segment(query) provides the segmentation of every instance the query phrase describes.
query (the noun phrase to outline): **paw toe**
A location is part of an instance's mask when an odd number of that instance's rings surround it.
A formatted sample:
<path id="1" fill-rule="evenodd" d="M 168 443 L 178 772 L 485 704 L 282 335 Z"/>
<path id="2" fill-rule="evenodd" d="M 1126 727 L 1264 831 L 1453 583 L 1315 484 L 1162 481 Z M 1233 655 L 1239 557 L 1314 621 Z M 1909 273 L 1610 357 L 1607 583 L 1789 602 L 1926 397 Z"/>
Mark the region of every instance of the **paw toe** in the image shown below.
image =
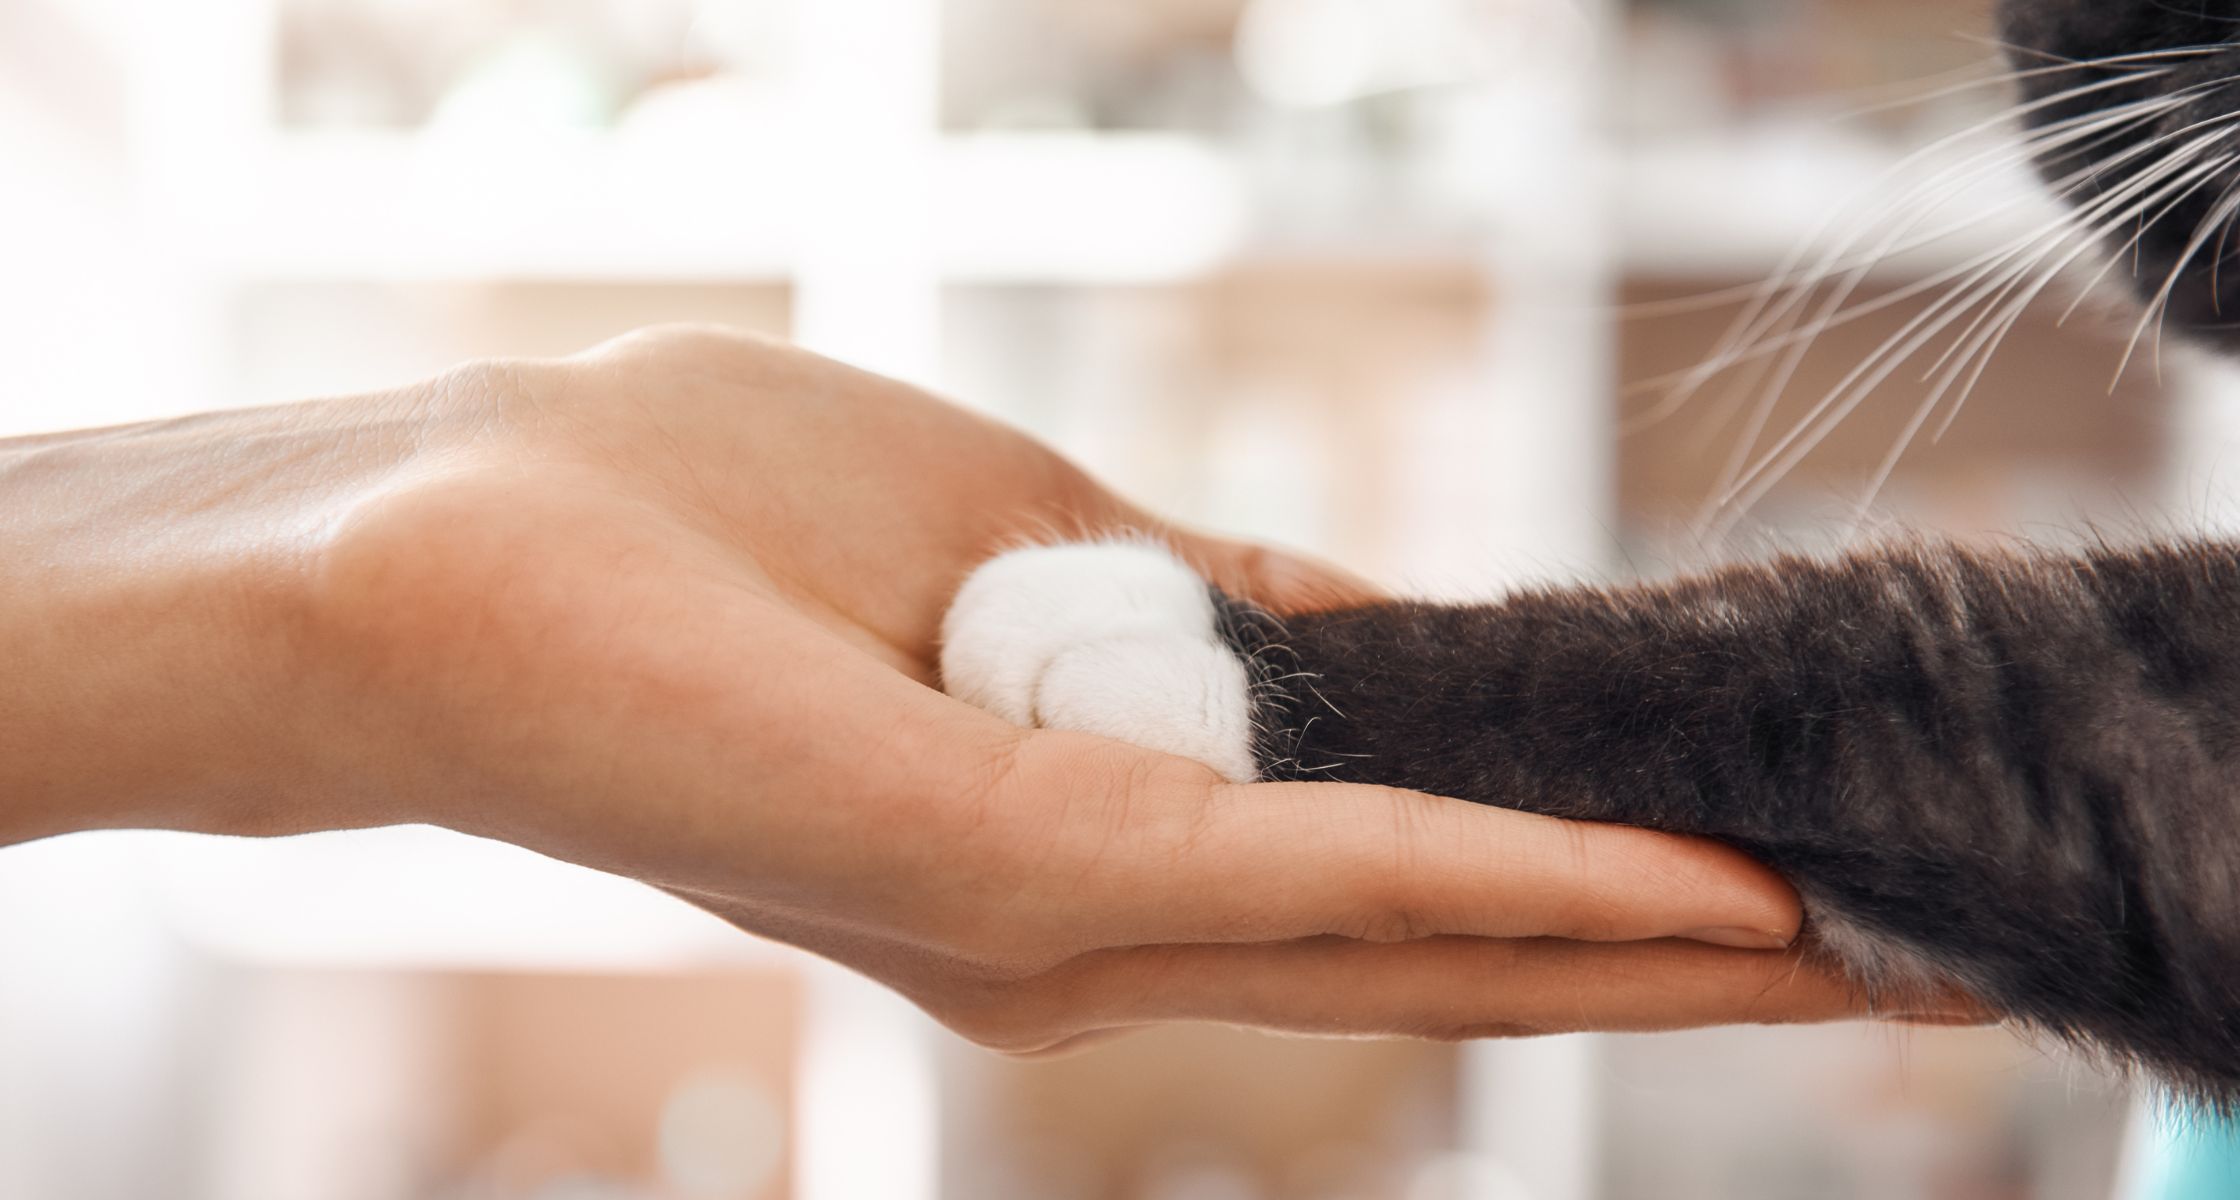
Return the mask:
<path id="1" fill-rule="evenodd" d="M 1174 635 L 1149 634 L 1113 638 L 1079 645 L 1062 652 L 1043 675 L 1034 705 L 1036 725 L 1097 735 L 1202 762 L 1233 782 L 1249 782 L 1257 773 L 1251 750 L 1250 684 L 1243 662 L 1223 645 Z"/>
<path id="2" fill-rule="evenodd" d="M 1096 543 L 1033 548 L 1001 556 L 976 571 L 961 590 L 945 622 L 942 667 L 948 693 L 1016 724 L 1091 733 L 1202 761 L 1233 780 L 1253 776 L 1248 675 L 1242 660 L 1221 640 L 1212 594 L 1207 584 L 1167 551 L 1145 543 Z"/>

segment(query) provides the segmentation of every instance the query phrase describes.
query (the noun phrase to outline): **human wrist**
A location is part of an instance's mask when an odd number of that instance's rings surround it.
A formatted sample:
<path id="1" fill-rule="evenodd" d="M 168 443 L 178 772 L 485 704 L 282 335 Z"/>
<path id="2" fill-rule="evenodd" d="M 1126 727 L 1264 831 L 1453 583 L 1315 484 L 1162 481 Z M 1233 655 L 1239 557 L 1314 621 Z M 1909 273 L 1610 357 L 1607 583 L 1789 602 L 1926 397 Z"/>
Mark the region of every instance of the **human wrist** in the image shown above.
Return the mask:
<path id="1" fill-rule="evenodd" d="M 306 654 L 305 581 L 322 522 L 357 472 L 336 472 L 324 451 L 332 432 L 290 410 L 271 410 L 0 443 L 0 735 L 0 844 L 86 829 L 155 828 L 234 834 L 278 834 L 363 822 L 322 770 L 318 720 Z"/>

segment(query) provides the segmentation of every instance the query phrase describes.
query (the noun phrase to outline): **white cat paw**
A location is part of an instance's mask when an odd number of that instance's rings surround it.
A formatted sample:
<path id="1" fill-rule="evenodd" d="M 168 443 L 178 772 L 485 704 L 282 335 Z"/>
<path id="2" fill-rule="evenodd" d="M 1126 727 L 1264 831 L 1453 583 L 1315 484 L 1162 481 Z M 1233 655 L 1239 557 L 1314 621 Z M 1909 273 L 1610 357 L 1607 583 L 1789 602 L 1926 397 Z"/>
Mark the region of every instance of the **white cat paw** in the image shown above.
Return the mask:
<path id="1" fill-rule="evenodd" d="M 1095 734 L 1201 762 L 1235 783 L 1255 778 L 1249 677 L 1244 661 L 1222 641 L 1208 584 L 1165 550 L 1145 543 L 1103 542 L 1030 548 L 1001 555 L 980 567 L 961 589 L 944 620 L 942 662 L 943 684 L 950 694 L 1018 725 Z"/>

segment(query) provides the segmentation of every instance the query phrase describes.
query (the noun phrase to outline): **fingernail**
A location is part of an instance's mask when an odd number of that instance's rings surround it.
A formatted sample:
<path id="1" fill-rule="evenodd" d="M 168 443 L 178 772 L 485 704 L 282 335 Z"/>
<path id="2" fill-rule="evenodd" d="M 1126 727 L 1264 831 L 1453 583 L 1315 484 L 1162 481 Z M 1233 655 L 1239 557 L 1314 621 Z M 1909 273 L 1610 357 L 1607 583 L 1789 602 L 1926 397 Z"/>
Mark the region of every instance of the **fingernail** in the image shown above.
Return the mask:
<path id="1" fill-rule="evenodd" d="M 1740 927 L 1717 927 L 1690 931 L 1680 934 L 1682 938 L 1731 948 L 1762 951 L 1787 949 L 1790 940 L 1772 932 Z"/>

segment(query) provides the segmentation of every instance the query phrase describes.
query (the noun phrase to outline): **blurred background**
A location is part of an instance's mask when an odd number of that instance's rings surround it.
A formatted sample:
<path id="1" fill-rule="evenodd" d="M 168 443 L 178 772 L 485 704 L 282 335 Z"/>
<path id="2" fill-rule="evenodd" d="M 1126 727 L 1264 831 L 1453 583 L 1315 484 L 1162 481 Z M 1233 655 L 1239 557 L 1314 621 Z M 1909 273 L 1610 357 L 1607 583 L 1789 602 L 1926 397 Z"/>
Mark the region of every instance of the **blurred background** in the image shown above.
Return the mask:
<path id="1" fill-rule="evenodd" d="M 476 356 L 560 354 L 648 322 L 703 320 L 766 331 L 935 388 L 1037 432 L 1149 504 L 1210 525 L 1312 548 L 1411 592 L 1482 597 L 1529 580 L 1653 577 L 1714 557 L 1837 543 L 1883 525 L 2060 542 L 2090 525 L 2228 528 L 2236 404 L 2215 368 L 2147 345 L 2119 306 L 2073 303 L 2102 259 L 2047 250 L 2051 207 L 2012 154 L 1983 6 L 1935 0 L 51 0 L 0 0 L 0 434 L 73 427 L 382 387 Z M 1997 1031 L 1750 1030 L 1449 1048 L 1276 1040 L 1217 1028 L 1162 1031 L 1056 1064 L 1010 1064 L 966 1048 L 884 993 L 638 887 L 466 837 L 407 829 L 257 844 L 129 833 L 66 838 L 0 851 L 0 1197 L 25 1200 L 834 1200 L 1724 1200 L 1763 1197 L 2082 1200 L 2120 1194 L 2128 1106 L 2090 1074 Z M 2051 286 L 1986 290 L 1985 261 L 2034 263 Z"/>

